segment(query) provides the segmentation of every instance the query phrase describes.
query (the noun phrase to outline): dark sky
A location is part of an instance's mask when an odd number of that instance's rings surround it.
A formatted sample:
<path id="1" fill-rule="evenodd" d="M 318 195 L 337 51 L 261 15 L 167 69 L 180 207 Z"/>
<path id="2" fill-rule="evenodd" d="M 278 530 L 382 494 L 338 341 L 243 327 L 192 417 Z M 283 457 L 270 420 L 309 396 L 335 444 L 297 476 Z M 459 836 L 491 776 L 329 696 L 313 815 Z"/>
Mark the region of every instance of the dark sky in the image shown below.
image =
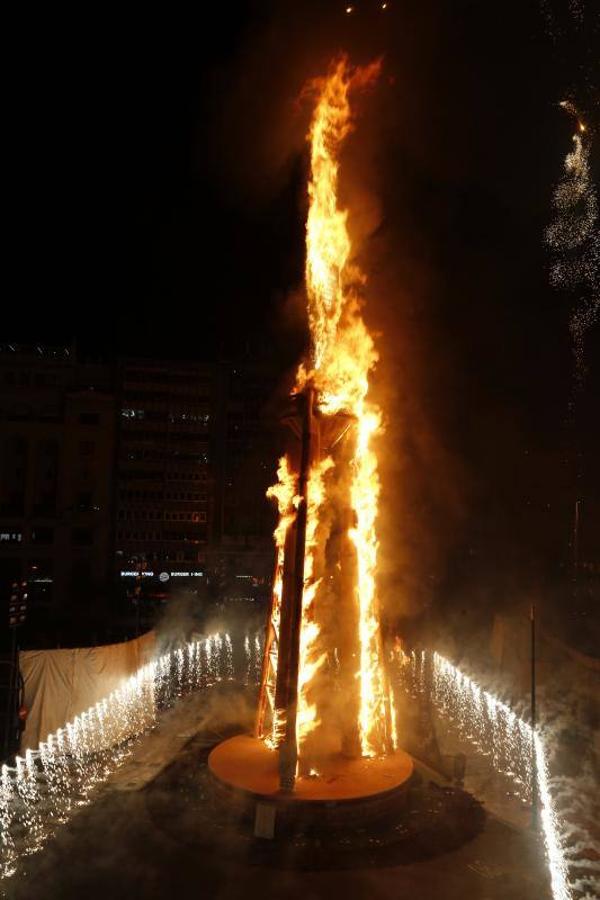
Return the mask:
<path id="1" fill-rule="evenodd" d="M 362 262 L 372 284 L 367 316 L 381 334 L 383 380 L 397 385 L 392 404 L 422 437 L 405 453 L 417 456 L 421 482 L 432 480 L 428 468 L 436 458 L 448 484 L 455 478 L 461 489 L 412 498 L 414 509 L 449 522 L 459 518 L 464 533 L 491 528 L 489 542 L 498 540 L 497 568 L 502 570 L 516 523 L 546 559 L 567 553 L 568 509 L 578 491 L 597 503 L 599 328 L 588 340 L 589 377 L 573 417 L 569 415 L 573 365 L 567 325 L 572 298 L 549 289 L 543 232 L 573 126 L 555 104 L 573 86 L 594 115 L 598 29 L 588 3 L 583 24 L 575 27 L 566 0 L 540 3 L 390 0 L 384 13 L 377 2 L 361 0 L 347 16 L 342 2 L 255 2 L 197 5 L 194 12 L 144 10 L 136 19 L 84 10 L 15 22 L 9 40 L 14 58 L 9 116 L 7 283 L 11 284 L 2 327 L 5 339 L 67 342 L 74 336 L 85 353 L 204 357 L 260 339 L 286 368 L 297 356 L 304 340 L 298 298 L 302 277 L 306 156 L 304 139 L 310 109 L 297 102 L 304 80 L 324 71 L 330 57 L 343 48 L 359 63 L 383 54 L 384 70 L 379 86 L 362 106 L 353 149 L 348 151 L 347 200 L 356 202 L 354 227 L 364 235 Z M 580 447 L 584 482 L 576 488 L 574 460 Z"/>
<path id="2" fill-rule="evenodd" d="M 404 208 L 404 217 L 417 232 L 413 240 L 436 266 L 452 261 L 458 295 L 463 277 L 471 278 L 473 257 L 493 270 L 499 254 L 512 253 L 515 269 L 512 292 L 502 303 L 525 316 L 537 314 L 523 302 L 522 273 L 541 295 L 545 285 L 540 234 L 547 217 L 550 187 L 558 174 L 570 126 L 553 106 L 579 63 L 573 42 L 552 43 L 536 3 L 392 2 L 384 13 L 374 0 L 360 1 L 351 17 L 336 0 L 299 3 L 253 1 L 210 5 L 187 15 L 146 13 L 138 18 L 78 15 L 15 23 L 13 52 L 18 62 L 13 78 L 10 182 L 15 191 L 8 259 L 16 290 L 12 338 L 31 333 L 30 305 L 36 305 L 35 329 L 41 338 L 68 339 L 72 333 L 86 346 L 128 351 L 138 346 L 187 354 L 229 334 L 233 320 L 236 331 L 270 322 L 282 297 L 302 278 L 303 137 L 309 110 L 298 113 L 294 105 L 305 78 L 320 72 L 335 51 L 346 48 L 357 61 L 384 54 L 385 72 L 379 111 L 393 123 L 382 123 L 377 163 L 386 166 L 378 185 L 384 203 Z M 400 216 L 386 207 L 386 227 L 391 234 Z M 558 299 L 547 295 L 543 303 L 563 314 Z M 522 259 L 524 234 L 535 257 Z M 458 257 L 452 239 L 462 246 Z"/>

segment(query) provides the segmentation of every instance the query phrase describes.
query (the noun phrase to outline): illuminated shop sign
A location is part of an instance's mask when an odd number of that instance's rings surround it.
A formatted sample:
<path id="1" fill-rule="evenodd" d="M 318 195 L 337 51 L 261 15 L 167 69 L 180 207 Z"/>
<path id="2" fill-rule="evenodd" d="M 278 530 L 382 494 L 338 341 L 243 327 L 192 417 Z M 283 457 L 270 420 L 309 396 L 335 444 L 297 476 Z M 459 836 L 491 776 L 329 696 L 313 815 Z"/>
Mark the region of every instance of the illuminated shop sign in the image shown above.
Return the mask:
<path id="1" fill-rule="evenodd" d="M 144 571 L 140 572 L 133 570 L 135 571 L 121 571 L 120 573 L 121 577 L 137 577 L 140 573 L 144 577 L 154 577 L 154 571 Z"/>
<path id="2" fill-rule="evenodd" d="M 167 582 L 171 578 L 181 577 L 189 578 L 204 577 L 204 571 L 177 571 L 167 572 L 163 571 L 158 574 L 158 577 L 161 582 Z M 152 571 L 142 571 L 141 573 L 135 570 L 121 570 L 119 575 L 123 578 L 132 577 L 138 577 L 140 574 L 144 577 L 154 577 L 155 573 Z"/>

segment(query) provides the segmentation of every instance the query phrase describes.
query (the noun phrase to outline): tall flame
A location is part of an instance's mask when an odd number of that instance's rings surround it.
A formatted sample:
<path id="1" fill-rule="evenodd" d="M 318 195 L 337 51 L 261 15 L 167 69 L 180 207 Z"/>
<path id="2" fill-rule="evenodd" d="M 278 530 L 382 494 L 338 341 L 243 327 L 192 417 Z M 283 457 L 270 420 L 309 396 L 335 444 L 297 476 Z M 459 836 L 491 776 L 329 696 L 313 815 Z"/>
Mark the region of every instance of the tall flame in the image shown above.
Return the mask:
<path id="1" fill-rule="evenodd" d="M 300 388 L 311 374 L 320 393 L 319 404 L 323 412 L 356 411 L 356 405 L 363 402 L 368 390 L 368 373 L 378 359 L 373 341 L 361 316 L 358 289 L 366 279 L 351 258 L 352 247 L 347 225 L 347 210 L 340 208 L 338 201 L 339 150 L 353 126 L 349 96 L 351 91 L 369 84 L 377 77 L 380 67 L 379 61 L 363 68 L 351 69 L 344 55 L 333 64 L 327 76 L 312 83 L 318 94 L 308 137 L 311 145 L 311 175 L 308 187 L 309 205 L 306 228 L 306 266 L 305 270 L 309 321 L 312 344 L 312 371 L 308 373 L 302 365 L 297 376 Z"/>
<path id="2" fill-rule="evenodd" d="M 308 737 L 319 724 L 319 683 L 330 648 L 324 646 L 321 603 L 330 602 L 334 574 L 327 571 L 326 544 L 334 520 L 344 546 L 349 550 L 338 589 L 350 621 L 357 623 L 351 650 L 345 647 L 345 672 L 351 671 L 348 690 L 356 692 L 355 702 L 349 702 L 342 745 L 355 746 L 357 736 L 363 756 L 381 754 L 396 745 L 397 739 L 387 696 L 375 579 L 378 547 L 376 525 L 380 486 L 374 440 L 382 431 L 382 413 L 368 396 L 370 373 L 378 359 L 374 343 L 361 314 L 361 290 L 366 280 L 356 263 L 348 227 L 348 212 L 339 205 L 338 188 L 341 146 L 353 127 L 350 97 L 353 92 L 370 84 L 379 74 L 379 61 L 362 68 L 352 68 L 344 55 L 333 62 L 327 75 L 309 85 L 316 102 L 309 132 L 311 170 L 308 187 L 309 207 L 306 226 L 306 285 L 311 343 L 310 359 L 299 367 L 295 390 L 314 389 L 316 410 L 326 433 L 326 420 L 331 421 L 331 430 L 344 437 L 344 452 L 313 459 L 306 484 L 306 525 L 299 655 L 296 736 L 300 759 L 310 756 Z M 276 532 L 277 560 L 271 621 L 277 631 L 282 599 L 282 577 L 286 534 L 295 517 L 300 499 L 295 497 L 296 483 L 286 459 L 280 461 L 279 483 L 268 493 L 279 501 L 280 521 Z M 277 747 L 285 721 L 285 710 L 273 709 L 270 744 Z"/>
<path id="3" fill-rule="evenodd" d="M 377 542 L 375 527 L 380 486 L 372 440 L 382 429 L 381 413 L 367 397 L 370 371 L 378 360 L 374 344 L 361 315 L 359 289 L 366 279 L 352 258 L 352 245 L 347 225 L 347 210 L 340 208 L 338 195 L 339 156 L 342 143 L 353 127 L 349 93 L 371 83 L 379 74 L 379 61 L 363 68 L 351 68 L 346 57 L 340 57 L 331 67 L 327 76 L 315 82 L 317 100 L 309 133 L 311 149 L 311 174 L 308 188 L 309 206 L 306 229 L 306 282 L 312 349 L 311 369 L 301 365 L 296 383 L 300 390 L 309 379 L 317 389 L 318 405 L 322 414 L 347 413 L 356 420 L 355 448 L 350 467 L 350 498 L 356 523 L 348 532 L 357 553 L 356 599 L 358 606 L 360 657 L 360 697 L 359 730 L 362 754 L 369 756 L 384 751 L 386 738 L 385 687 L 381 642 L 375 585 Z M 305 618 L 302 625 L 314 636 L 302 646 L 300 679 L 306 686 L 315 669 L 315 660 L 310 653 L 311 645 L 316 646 L 315 621 Z M 308 511 L 308 529 L 317 530 L 311 519 L 319 516 L 319 507 L 315 504 Z M 305 572 L 305 589 L 314 592 Z"/>

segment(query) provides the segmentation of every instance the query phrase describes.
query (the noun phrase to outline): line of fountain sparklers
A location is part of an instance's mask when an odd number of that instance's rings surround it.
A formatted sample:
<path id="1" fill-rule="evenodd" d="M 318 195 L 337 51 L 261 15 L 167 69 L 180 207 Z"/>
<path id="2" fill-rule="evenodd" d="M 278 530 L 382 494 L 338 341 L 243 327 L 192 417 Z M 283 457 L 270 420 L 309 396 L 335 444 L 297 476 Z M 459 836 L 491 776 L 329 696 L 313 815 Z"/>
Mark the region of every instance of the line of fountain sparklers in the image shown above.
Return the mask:
<path id="1" fill-rule="evenodd" d="M 158 724 L 161 711 L 171 708 L 180 698 L 221 681 L 235 678 L 234 643 L 228 634 L 214 634 L 201 641 L 194 641 L 171 651 L 142 667 L 113 693 L 46 738 L 36 750 L 27 750 L 24 757 L 17 757 L 15 767 L 3 766 L 0 781 L 0 878 L 14 875 L 22 858 L 39 850 L 53 833 L 81 807 L 91 802 L 100 786 L 130 758 L 141 738 Z M 428 694 L 437 712 L 481 753 L 492 757 L 494 768 L 511 778 L 521 798 L 531 800 L 531 784 L 535 773 L 543 833 L 554 900 L 592 899 L 594 864 L 580 857 L 580 851 L 588 846 L 568 824 L 561 808 L 561 793 L 565 791 L 564 779 L 550 777 L 547 735 L 536 731 L 507 705 L 437 653 L 415 652 L 400 657 L 401 686 L 413 696 Z M 263 646 L 260 635 L 246 635 L 244 642 L 243 683 L 256 684 L 260 677 Z"/>
<path id="2" fill-rule="evenodd" d="M 575 892 L 582 880 L 568 870 L 577 865 L 577 847 L 569 843 L 566 823 L 558 813 L 556 797 L 556 785 L 550 775 L 546 737 L 513 711 L 509 706 L 477 683 L 440 654 L 422 651 L 401 655 L 400 677 L 405 690 L 413 696 L 424 695 L 429 697 L 437 713 L 445 719 L 461 738 L 476 748 L 479 753 L 492 758 L 494 769 L 510 778 L 518 795 L 523 799 L 531 801 L 534 776 L 540 811 L 540 816 L 549 872 L 554 900 L 574 900 Z"/>
<path id="3" fill-rule="evenodd" d="M 28 749 L 23 757 L 17 756 L 14 767 L 2 766 L 0 780 L 0 878 L 13 876 L 23 858 L 39 850 L 60 825 L 68 821 L 79 808 L 90 803 L 99 787 L 130 758 L 140 740 L 159 723 L 160 712 L 170 708 L 181 698 L 193 692 L 233 678 L 235 674 L 233 644 L 229 634 L 216 633 L 200 641 L 193 641 L 170 651 L 145 665 L 108 696 L 47 737 L 36 750 Z M 255 684 L 259 677 L 262 654 L 262 642 L 258 634 L 245 637 L 244 682 Z"/>

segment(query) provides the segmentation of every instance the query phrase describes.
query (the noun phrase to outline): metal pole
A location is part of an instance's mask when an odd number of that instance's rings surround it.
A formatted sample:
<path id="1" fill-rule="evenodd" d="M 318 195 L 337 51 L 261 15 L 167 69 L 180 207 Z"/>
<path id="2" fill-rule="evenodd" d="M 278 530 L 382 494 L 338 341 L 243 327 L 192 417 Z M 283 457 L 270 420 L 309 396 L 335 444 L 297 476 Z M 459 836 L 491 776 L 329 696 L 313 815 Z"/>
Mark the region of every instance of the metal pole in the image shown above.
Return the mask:
<path id="1" fill-rule="evenodd" d="M 537 829 L 538 817 L 538 811 L 537 806 L 538 802 L 537 789 L 537 770 L 535 741 L 536 735 L 536 629 L 535 604 L 532 603 L 530 609 L 530 635 L 531 647 L 530 651 L 531 671 L 531 721 L 532 735 L 531 758 L 532 775 L 531 788 L 532 799 L 531 804 L 531 811 L 532 827 Z"/>

